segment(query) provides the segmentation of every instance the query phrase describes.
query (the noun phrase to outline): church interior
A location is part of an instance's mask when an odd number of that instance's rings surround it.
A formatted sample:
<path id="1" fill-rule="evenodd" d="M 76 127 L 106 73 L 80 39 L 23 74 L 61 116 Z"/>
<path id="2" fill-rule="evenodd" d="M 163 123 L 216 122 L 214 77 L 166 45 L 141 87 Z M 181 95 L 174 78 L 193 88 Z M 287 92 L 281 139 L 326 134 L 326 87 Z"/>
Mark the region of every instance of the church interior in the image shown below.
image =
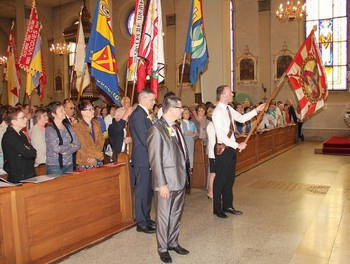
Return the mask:
<path id="1" fill-rule="evenodd" d="M 322 108 L 303 121 L 304 142 L 297 142 L 288 148 L 239 173 L 234 186 L 235 204 L 245 213 L 241 216 L 232 216 L 224 220 L 213 217 L 211 200 L 207 200 L 205 186 L 193 188 L 186 198 L 180 239 L 190 252 L 188 256 L 172 255 L 174 263 L 291 263 L 348 263 L 350 256 L 350 156 L 316 154 L 323 142 L 332 137 L 350 137 L 350 31 L 350 4 L 345 0 L 305 0 L 306 5 L 345 3 L 341 22 L 345 40 L 342 45 L 332 46 L 342 68 L 338 75 L 333 74 L 328 89 L 328 96 Z M 279 90 L 274 100 L 284 102 L 290 98 L 294 106 L 298 106 L 298 99 L 290 82 L 280 71 L 281 57 L 293 58 L 308 35 L 312 22 L 306 23 L 307 15 L 301 19 L 291 18 L 283 21 L 275 16 L 280 4 L 286 5 L 286 0 L 202 0 L 204 23 L 209 56 L 209 62 L 195 85 L 181 75 L 183 60 L 189 65 L 189 58 L 184 52 L 191 4 L 191 0 L 162 0 L 163 30 L 165 65 L 165 79 L 158 87 L 158 103 L 162 102 L 163 95 L 170 91 L 181 96 L 183 106 L 197 103 L 216 102 L 216 87 L 226 84 L 232 88 L 236 97 L 254 103 L 265 102 L 278 86 Z M 33 105 L 46 105 L 53 101 L 62 101 L 66 98 L 77 99 L 78 91 L 71 85 L 73 61 L 70 54 L 54 54 L 50 49 L 54 43 L 75 43 L 80 9 L 84 6 L 83 16 L 84 34 L 87 40 L 97 0 L 35 0 L 41 25 L 42 48 L 47 77 L 43 99 L 34 93 L 28 98 L 25 93 L 26 75 L 21 71 L 22 83 L 19 96 L 20 103 L 29 103 Z M 38 258 L 35 263 L 45 263 L 51 261 L 67 264 L 88 263 L 158 263 L 155 235 L 139 234 L 129 224 L 116 234 L 98 238 L 86 248 L 81 246 L 69 254 L 56 255 L 55 259 Z M 130 46 L 130 16 L 135 6 L 135 0 L 109 0 L 116 54 L 120 95 L 132 95 L 133 83 L 127 80 L 127 64 Z M 15 21 L 15 34 L 18 54 L 22 47 L 33 0 L 0 0 L 0 58 L 6 56 L 11 23 Z M 2 253 L 10 250 L 1 241 L 12 235 L 17 243 L 23 234 L 29 240 L 38 235 L 30 232 L 22 234 L 20 230 L 10 230 L 0 236 L 0 260 L 10 263 Z M 95 84 L 83 92 L 82 98 L 91 100 L 98 105 L 107 99 Z M 0 62 L 0 103 L 5 106 L 8 102 L 7 85 L 3 77 L 4 65 Z M 242 63 L 245 59 L 252 62 L 252 72 L 243 76 Z M 30 256 L 39 256 L 44 247 L 31 249 Z M 49 232 L 50 227 L 41 227 L 41 232 Z M 19 263 L 28 263 L 25 258 L 19 257 Z M 0 231 L 6 229 L 6 223 L 2 222 Z M 119 207 L 132 203 L 126 200 Z M 18 251 L 10 253 L 17 256 L 21 255 Z M 341 34 L 334 29 L 334 37 Z M 59 239 L 64 239 L 64 233 L 63 229 Z M 95 218 L 87 212 L 86 218 Z M 40 190 L 43 200 L 46 194 Z M 120 189 L 125 183 L 121 180 Z M 44 245 L 59 241 L 55 240 Z"/>

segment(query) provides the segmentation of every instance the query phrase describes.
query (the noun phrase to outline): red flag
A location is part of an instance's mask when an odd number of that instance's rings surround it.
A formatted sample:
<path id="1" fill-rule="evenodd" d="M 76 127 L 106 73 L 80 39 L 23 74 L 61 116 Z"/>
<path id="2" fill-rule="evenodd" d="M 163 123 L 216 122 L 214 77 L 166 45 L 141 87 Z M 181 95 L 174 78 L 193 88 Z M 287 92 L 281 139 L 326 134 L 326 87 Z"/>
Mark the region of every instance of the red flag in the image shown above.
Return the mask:
<path id="1" fill-rule="evenodd" d="M 19 93 L 21 82 L 20 73 L 20 69 L 19 65 L 17 52 L 16 43 L 14 36 L 14 23 L 13 21 L 12 26 L 10 31 L 7 52 L 7 62 L 4 67 L 4 76 L 8 83 L 8 104 L 11 105 L 15 105 L 19 100 Z"/>
<path id="2" fill-rule="evenodd" d="M 317 28 L 314 28 L 309 35 L 301 47 L 288 68 L 286 72 L 299 100 L 300 112 L 300 119 L 302 120 L 310 115 L 324 106 L 324 102 L 328 95 L 327 85 L 325 71 L 322 62 L 319 49 L 315 39 L 314 32 Z"/>
<path id="3" fill-rule="evenodd" d="M 158 84 L 164 80 L 164 68 L 165 64 L 164 59 L 164 54 L 162 21 L 161 0 L 150 0 L 147 12 L 147 16 L 144 25 L 143 29 L 141 42 L 139 48 L 139 57 L 143 58 L 141 65 L 138 70 L 138 76 L 137 89 L 139 92 L 145 87 L 146 81 L 143 76 L 149 75 L 151 79 L 150 87 L 155 93 L 158 98 Z"/>
<path id="4" fill-rule="evenodd" d="M 141 40 L 142 28 L 143 23 L 144 19 L 144 0 L 138 0 L 135 2 L 134 19 L 134 20 L 130 42 L 130 48 L 128 62 L 128 73 L 127 77 L 128 81 L 133 81 L 135 77 L 138 63 L 139 60 L 138 53 Z"/>
<path id="5" fill-rule="evenodd" d="M 43 59 L 41 39 L 40 33 L 41 25 L 38 19 L 37 11 L 35 5 L 33 4 L 31 11 L 30 17 L 27 28 L 21 54 L 20 61 L 20 67 L 27 72 L 27 76 L 26 93 L 30 96 L 33 90 L 36 90 L 41 100 L 43 99 L 44 91 L 44 86 L 46 83 L 46 72 Z"/>

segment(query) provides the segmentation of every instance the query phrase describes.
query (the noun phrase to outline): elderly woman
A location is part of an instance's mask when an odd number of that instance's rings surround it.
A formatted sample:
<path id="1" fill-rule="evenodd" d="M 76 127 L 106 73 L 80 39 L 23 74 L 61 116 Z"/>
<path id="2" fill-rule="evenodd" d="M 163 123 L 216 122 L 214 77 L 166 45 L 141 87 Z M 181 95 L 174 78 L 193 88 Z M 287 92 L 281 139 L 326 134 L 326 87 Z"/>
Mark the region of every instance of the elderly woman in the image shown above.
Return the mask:
<path id="1" fill-rule="evenodd" d="M 34 162 L 36 155 L 36 151 L 32 145 L 28 141 L 27 136 L 23 133 L 22 129 L 26 126 L 27 120 L 21 107 L 10 107 L 4 117 L 5 122 L 9 125 L 2 139 L 2 146 L 4 158 L 4 169 L 8 174 L 8 181 L 15 183 L 17 183 L 22 180 L 30 178 L 36 176 L 34 166 Z"/>
<path id="2" fill-rule="evenodd" d="M 104 140 L 100 126 L 100 123 L 94 119 L 94 109 L 90 101 L 85 100 L 80 103 L 78 107 L 78 111 L 81 116 L 81 120 L 74 128 L 75 132 L 81 143 L 81 147 L 77 152 L 76 156 L 77 170 L 84 170 L 99 167 L 104 164 L 103 163 L 104 156 L 102 151 L 104 144 Z"/>
<path id="3" fill-rule="evenodd" d="M 46 168 L 47 174 L 64 174 L 73 171 L 73 155 L 80 147 L 80 142 L 71 126 L 63 122 L 62 121 L 66 118 L 63 104 L 59 102 L 52 102 L 47 106 L 47 110 L 50 120 L 50 125 L 47 126 L 45 131 L 46 151 Z"/>
<path id="4" fill-rule="evenodd" d="M 47 125 L 48 121 L 48 116 L 45 110 L 43 109 L 39 109 L 37 110 L 36 110 L 33 117 L 33 121 L 34 125 L 32 128 L 29 132 L 31 143 L 36 150 L 37 151 L 37 155 L 35 161 L 35 167 L 36 167 L 41 164 L 45 164 L 46 162 L 46 152 L 45 131 L 45 126 Z"/>

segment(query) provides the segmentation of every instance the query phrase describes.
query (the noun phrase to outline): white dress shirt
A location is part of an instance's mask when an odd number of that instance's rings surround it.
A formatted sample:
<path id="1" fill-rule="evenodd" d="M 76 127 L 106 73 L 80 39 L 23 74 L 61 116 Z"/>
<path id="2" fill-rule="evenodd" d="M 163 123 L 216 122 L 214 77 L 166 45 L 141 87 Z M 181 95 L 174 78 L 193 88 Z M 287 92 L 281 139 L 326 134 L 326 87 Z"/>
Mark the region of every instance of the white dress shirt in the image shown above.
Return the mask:
<path id="1" fill-rule="evenodd" d="M 233 124 L 235 120 L 236 122 L 244 123 L 249 120 L 253 117 L 257 115 L 257 111 L 255 109 L 243 115 L 232 108 L 232 107 L 219 102 L 216 108 L 214 109 L 212 118 L 217 136 L 218 143 L 223 143 L 227 146 L 235 149 L 238 147 L 238 143 L 237 143 L 233 132 L 230 138 L 226 137 L 229 131 L 230 125 L 230 119 L 228 114 L 227 107 L 229 108 L 231 115 Z"/>
<path id="2" fill-rule="evenodd" d="M 214 159 L 215 159 L 214 149 L 216 141 L 216 137 L 215 128 L 213 122 L 209 122 L 206 129 L 208 138 L 207 147 L 207 153 L 209 158 Z"/>

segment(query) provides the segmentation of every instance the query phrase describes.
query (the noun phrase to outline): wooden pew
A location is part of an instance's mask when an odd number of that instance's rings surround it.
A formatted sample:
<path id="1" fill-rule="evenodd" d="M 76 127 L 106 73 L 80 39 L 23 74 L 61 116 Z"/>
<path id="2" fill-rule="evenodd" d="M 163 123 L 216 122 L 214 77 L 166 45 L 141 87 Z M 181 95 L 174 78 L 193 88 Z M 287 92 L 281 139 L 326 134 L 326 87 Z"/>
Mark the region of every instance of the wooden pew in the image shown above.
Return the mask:
<path id="1" fill-rule="evenodd" d="M 0 238 L 0 263 L 46 263 L 54 261 L 101 240 L 134 225 L 132 214 L 132 201 L 131 196 L 128 160 L 124 156 L 124 162 L 106 165 L 100 168 L 94 169 L 76 174 L 76 173 L 38 184 L 27 183 L 20 187 L 0 188 Z M 122 160 L 122 156 L 117 159 Z"/>
<path id="2" fill-rule="evenodd" d="M 196 188 L 205 188 L 206 184 L 207 184 L 208 166 L 208 157 L 206 153 L 206 144 L 205 146 L 202 139 L 195 139 L 194 146 L 193 168 L 192 178 L 191 181 L 191 187 Z"/>
<path id="3" fill-rule="evenodd" d="M 297 145 L 296 135 L 297 131 L 296 125 L 289 126 L 273 129 L 252 135 L 247 143 L 247 148 L 241 152 L 237 151 L 237 158 L 236 173 L 237 175 L 254 167 L 267 160 L 272 158 L 289 149 Z M 195 140 L 194 155 L 194 159 L 192 181 L 192 187 L 197 188 L 206 188 L 208 171 L 208 159 L 203 141 L 199 139 Z M 245 140 L 243 136 L 242 138 L 237 138 L 237 142 L 241 142 Z"/>

